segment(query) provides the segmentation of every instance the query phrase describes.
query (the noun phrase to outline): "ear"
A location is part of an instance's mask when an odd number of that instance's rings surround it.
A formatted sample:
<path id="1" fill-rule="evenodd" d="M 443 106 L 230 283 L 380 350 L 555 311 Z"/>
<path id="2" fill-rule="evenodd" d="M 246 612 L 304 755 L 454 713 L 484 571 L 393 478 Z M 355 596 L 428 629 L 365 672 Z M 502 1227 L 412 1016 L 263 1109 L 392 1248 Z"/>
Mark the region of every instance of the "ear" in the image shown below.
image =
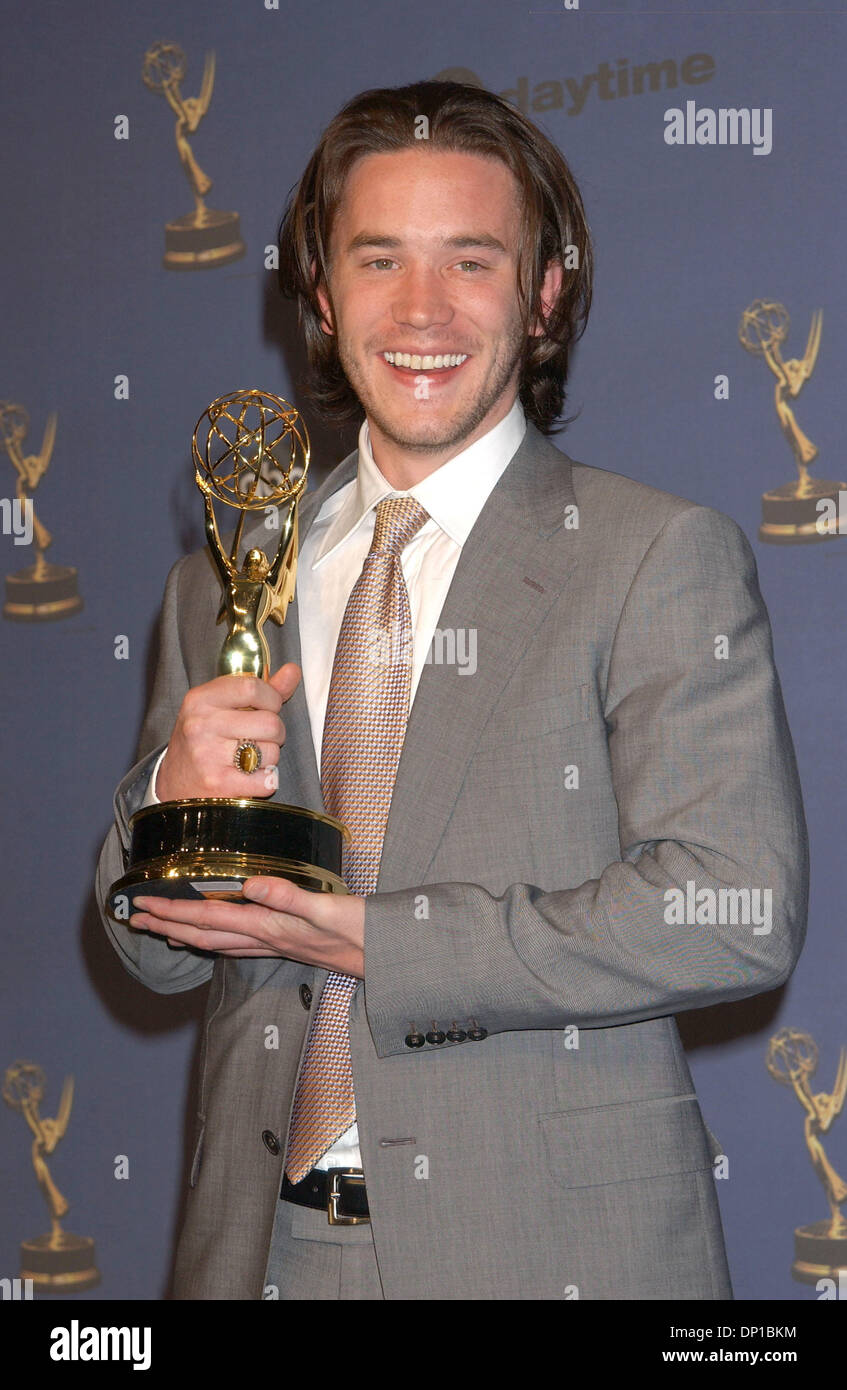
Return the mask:
<path id="1" fill-rule="evenodd" d="M 547 266 L 540 296 L 543 319 L 548 317 L 560 292 L 564 274 L 561 262 L 553 259 Z M 544 322 L 539 317 L 531 331 L 533 336 L 540 336 L 544 331 Z"/>
<path id="2" fill-rule="evenodd" d="M 334 335 L 334 330 L 331 304 L 326 289 L 323 284 L 315 290 L 322 316 L 321 327 L 323 332 L 329 336 Z M 311 273 L 314 280 L 316 270 L 316 263 L 313 259 L 310 266 Z"/>

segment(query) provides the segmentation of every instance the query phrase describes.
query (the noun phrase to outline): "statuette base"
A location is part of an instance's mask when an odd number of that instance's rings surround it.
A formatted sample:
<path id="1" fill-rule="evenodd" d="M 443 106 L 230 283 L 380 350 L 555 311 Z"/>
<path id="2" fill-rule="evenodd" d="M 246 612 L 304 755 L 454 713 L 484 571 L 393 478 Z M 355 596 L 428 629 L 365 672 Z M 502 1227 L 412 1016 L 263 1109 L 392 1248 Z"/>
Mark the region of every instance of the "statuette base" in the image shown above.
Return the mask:
<path id="1" fill-rule="evenodd" d="M 347 833 L 339 820 L 324 814 L 260 799 L 209 798 L 166 802 L 144 808 L 129 819 L 132 833 L 124 875 L 110 887 L 108 907 L 117 921 L 126 920 L 136 894 L 191 899 L 213 899 L 244 903 L 241 891 L 245 879 L 254 876 L 284 877 L 309 890 L 318 892 L 347 893 L 341 871 L 343 838 Z"/>
<path id="2" fill-rule="evenodd" d="M 834 1236 L 830 1234 L 832 1222 L 825 1219 L 809 1225 L 797 1228 L 795 1232 L 795 1258 L 792 1268 L 792 1277 L 799 1282 L 813 1284 L 823 1278 L 830 1278 L 838 1284 L 840 1276 L 847 1282 L 847 1233 Z"/>
<path id="3" fill-rule="evenodd" d="M 165 268 L 176 270 L 199 270 L 215 267 L 239 259 L 245 255 L 246 248 L 240 234 L 239 213 L 207 209 L 201 221 L 194 212 L 167 224 L 165 228 L 166 248 L 162 263 Z"/>
<path id="4" fill-rule="evenodd" d="M 34 564 L 6 577 L 5 585 L 6 599 L 3 608 L 3 616 L 13 621 L 49 621 L 70 616 L 83 608 L 83 601 L 77 590 L 77 572 L 74 567 L 46 564 L 38 578 Z"/>
<path id="5" fill-rule="evenodd" d="M 785 484 L 762 495 L 762 521 L 758 533 L 759 540 L 775 544 L 796 544 L 821 542 L 834 538 L 839 534 L 837 529 L 830 531 L 820 526 L 822 513 L 817 510 L 817 503 L 823 499 L 831 499 L 838 513 L 840 491 L 847 489 L 845 482 L 817 479 L 810 479 L 810 491 L 798 496 L 796 483 Z"/>
<path id="6" fill-rule="evenodd" d="M 46 1234 L 21 1243 L 21 1280 L 31 1279 L 35 1290 L 42 1292 L 75 1292 L 94 1287 L 100 1283 L 100 1275 L 95 1262 L 95 1248 L 93 1239 L 60 1231 L 59 1235 Z"/>

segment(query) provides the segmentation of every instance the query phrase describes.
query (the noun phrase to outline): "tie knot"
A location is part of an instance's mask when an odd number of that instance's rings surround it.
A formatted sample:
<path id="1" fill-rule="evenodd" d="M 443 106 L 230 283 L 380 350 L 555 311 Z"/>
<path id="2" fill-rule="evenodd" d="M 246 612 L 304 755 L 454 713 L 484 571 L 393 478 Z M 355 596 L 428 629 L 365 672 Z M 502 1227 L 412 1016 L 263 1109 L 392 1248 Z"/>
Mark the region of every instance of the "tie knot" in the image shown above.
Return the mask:
<path id="1" fill-rule="evenodd" d="M 384 498 L 377 506 L 373 536 L 369 553 L 379 552 L 399 555 L 411 539 L 430 517 L 418 500 L 410 496 Z"/>

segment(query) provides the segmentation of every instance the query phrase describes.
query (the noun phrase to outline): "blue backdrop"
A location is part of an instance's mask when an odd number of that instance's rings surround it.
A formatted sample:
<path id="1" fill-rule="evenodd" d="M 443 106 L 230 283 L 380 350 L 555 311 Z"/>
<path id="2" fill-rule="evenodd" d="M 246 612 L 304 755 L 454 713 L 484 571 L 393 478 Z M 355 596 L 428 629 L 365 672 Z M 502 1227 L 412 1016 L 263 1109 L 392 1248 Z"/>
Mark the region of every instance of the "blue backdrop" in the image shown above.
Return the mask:
<path id="1" fill-rule="evenodd" d="M 782 302 L 793 320 L 783 355 L 802 357 L 813 310 L 824 310 L 820 361 L 794 409 L 820 451 L 813 474 L 847 481 L 839 413 L 844 374 L 843 13 L 835 3 L 779 13 L 770 4 L 678 2 L 673 13 L 631 3 L 569 10 L 552 0 L 432 0 L 424 7 L 369 0 L 365 8 L 324 0 L 311 7 L 253 0 L 141 0 L 134 4 L 43 2 L 25 9 L 4 0 L 2 104 L 4 323 L 0 353 L 0 399 L 24 405 L 32 421 L 24 450 L 38 452 L 49 412 L 58 416 L 55 450 L 34 502 L 54 538 L 49 560 L 77 566 L 84 611 L 55 623 L 1 623 L 3 702 L 4 961 L 0 1072 L 21 1057 L 41 1064 L 49 1079 L 41 1114 L 55 1115 L 64 1075 L 77 1078 L 73 1115 L 50 1168 L 72 1205 L 65 1228 L 95 1238 L 103 1283 L 80 1298 L 162 1298 L 185 1171 L 192 1063 L 204 992 L 160 998 L 129 979 L 106 942 L 91 898 L 94 861 L 110 821 L 113 788 L 130 765 L 151 678 L 154 630 L 166 572 L 178 555 L 203 543 L 202 510 L 190 472 L 190 431 L 205 405 L 223 392 L 249 384 L 280 393 L 302 406 L 312 435 L 315 483 L 355 445 L 355 435 L 320 429 L 301 390 L 303 363 L 293 308 L 278 299 L 267 257 L 287 195 L 330 116 L 356 91 L 464 69 L 521 104 L 566 153 L 583 193 L 597 251 L 596 300 L 576 359 L 568 407 L 580 416 L 556 441 L 572 455 L 725 511 L 746 530 L 756 554 L 802 779 L 811 843 L 812 877 L 808 946 L 785 990 L 680 1019 L 704 1114 L 729 1160 L 718 1186 L 737 1298 L 817 1299 L 817 1290 L 791 1281 L 793 1229 L 828 1213 L 805 1148 L 799 1105 L 765 1070 L 768 1039 L 784 1025 L 812 1033 L 822 1056 L 815 1089 L 830 1090 L 847 1032 L 843 1005 L 847 949 L 839 912 L 845 802 L 842 614 L 847 596 L 847 538 L 784 548 L 757 540 L 762 492 L 797 476 L 777 423 L 770 371 L 738 344 L 739 315 L 757 297 Z M 206 51 L 217 53 L 212 106 L 191 143 L 214 182 L 210 205 L 240 212 L 245 258 L 195 275 L 163 270 L 164 225 L 193 206 L 174 146 L 172 111 L 140 80 L 144 52 L 158 39 L 179 43 L 188 59 L 183 95 L 198 95 Z M 0 1278 L 18 1273 L 18 1243 L 49 1227 L 20 1114 L 0 1106 Z M 692 100 L 701 106 L 771 109 L 773 148 L 666 144 L 664 112 Z M 836 1169 L 847 1167 L 847 1115 L 824 1141 Z M 30 563 L 29 551 L 0 535 L 4 574 Z M 14 497 L 15 469 L 0 450 L 0 497 Z M 637 91 L 619 75 L 652 63 Z M 728 398 L 716 398 L 715 377 L 728 377 Z M 115 1177 L 117 1155 L 128 1158 L 128 1178 Z"/>

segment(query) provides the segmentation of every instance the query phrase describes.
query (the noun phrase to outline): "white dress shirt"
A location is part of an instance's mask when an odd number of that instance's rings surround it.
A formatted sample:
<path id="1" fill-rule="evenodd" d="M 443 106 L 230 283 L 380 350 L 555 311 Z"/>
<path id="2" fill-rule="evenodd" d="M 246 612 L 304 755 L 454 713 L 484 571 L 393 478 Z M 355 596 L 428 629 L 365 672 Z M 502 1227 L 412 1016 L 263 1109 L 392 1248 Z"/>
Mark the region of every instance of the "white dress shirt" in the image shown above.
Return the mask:
<path id="1" fill-rule="evenodd" d="M 409 596 L 413 638 L 410 708 L 463 545 L 488 497 L 523 439 L 527 423 L 518 399 L 508 414 L 487 433 L 404 493 L 393 488 L 379 470 L 372 455 L 367 420 L 359 432 L 357 476 L 324 502 L 300 549 L 296 576 L 303 684 L 319 775 L 323 732 L 333 660 L 346 606 L 372 541 L 377 503 L 389 496 L 414 496 L 430 516 L 402 552 L 401 565 Z M 353 1124 L 314 1165 L 318 1168 L 362 1168 L 357 1123 Z M 156 803 L 155 785 L 158 760 L 144 804 Z"/>

